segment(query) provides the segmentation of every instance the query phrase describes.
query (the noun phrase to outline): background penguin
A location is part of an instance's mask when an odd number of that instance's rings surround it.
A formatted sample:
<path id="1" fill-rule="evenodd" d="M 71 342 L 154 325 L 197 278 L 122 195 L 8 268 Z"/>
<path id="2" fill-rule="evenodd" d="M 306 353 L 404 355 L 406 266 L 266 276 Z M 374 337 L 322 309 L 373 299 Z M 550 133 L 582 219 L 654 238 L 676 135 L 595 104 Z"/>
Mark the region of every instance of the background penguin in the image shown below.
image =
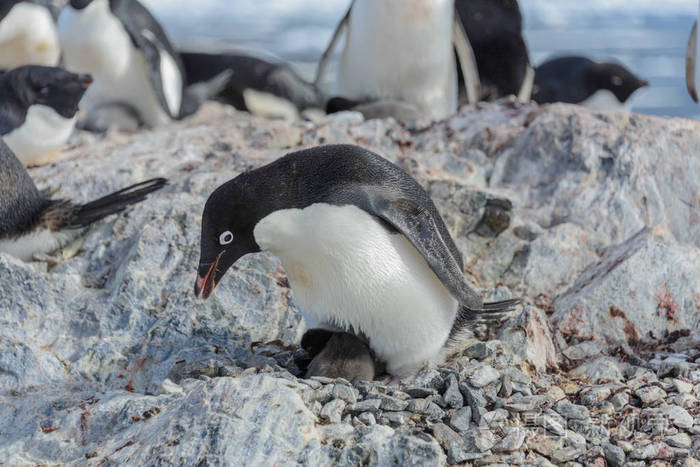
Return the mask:
<path id="1" fill-rule="evenodd" d="M 216 77 L 212 81 L 189 88 L 184 88 L 185 72 L 179 57 L 159 24 L 146 8 L 136 0 L 71 0 L 61 13 L 58 23 L 60 40 L 66 66 L 71 71 L 92 74 L 95 82 L 85 96 L 84 102 L 86 110 L 91 113 L 102 105 L 122 104 L 136 111 L 143 123 L 152 128 L 194 113 L 204 101 L 221 90 L 230 76 L 228 72 Z"/>
<path id="2" fill-rule="evenodd" d="M 383 119 L 391 117 L 401 122 L 413 124 L 423 119 L 423 115 L 417 107 L 406 102 L 394 100 L 372 100 L 365 102 L 355 101 L 341 97 L 333 97 L 326 102 L 326 113 L 330 114 L 342 111 L 356 111 L 361 113 L 365 119 Z"/>
<path id="3" fill-rule="evenodd" d="M 440 361 L 461 330 L 477 320 L 501 319 L 520 301 L 514 300 L 486 304 L 464 281 L 462 257 L 432 201 L 420 185 L 404 171 L 376 154 L 356 146 L 339 145 L 314 148 L 289 154 L 266 166 L 240 175 L 216 189 L 205 204 L 202 221 L 201 251 L 195 295 L 207 299 L 227 270 L 244 254 L 267 250 L 280 257 L 297 300 L 310 327 L 329 327 L 367 337 L 370 347 L 379 360 L 386 362 L 388 372 L 395 376 L 407 375 L 427 362 Z"/>
<path id="4" fill-rule="evenodd" d="M 336 332 L 319 329 L 311 329 L 305 333 L 302 339 L 301 346 L 314 356 L 305 372 L 305 379 L 314 376 L 322 376 L 332 378 L 343 378 L 349 381 L 354 382 L 362 380 L 369 381 L 382 374 L 384 370 L 382 364 L 374 360 L 374 355 L 366 341 L 353 334 L 344 332 Z"/>
<path id="5" fill-rule="evenodd" d="M 25 166 L 36 165 L 48 162 L 66 143 L 74 130 L 79 102 L 92 81 L 91 75 L 79 75 L 68 72 L 60 68 L 37 66 L 24 66 L 0 75 L 0 134 L 6 143 Z"/>
<path id="6" fill-rule="evenodd" d="M 478 100 L 478 74 L 472 51 L 463 28 L 454 10 L 454 0 L 355 0 L 341 21 L 319 63 L 315 85 L 320 86 L 342 32 L 347 28 L 345 43 L 338 66 L 337 78 L 331 94 L 354 101 L 365 102 L 375 100 L 401 101 L 413 106 L 427 119 L 436 120 L 445 118 L 456 111 L 458 102 L 457 64 L 454 54 L 455 48 L 465 80 L 465 90 L 469 103 Z"/>
<path id="7" fill-rule="evenodd" d="M 534 70 L 530 64 L 528 50 L 522 35 L 522 15 L 517 0 L 455 0 L 456 10 L 463 25 L 473 49 L 480 80 L 480 99 L 485 100 L 492 100 L 515 94 L 521 102 L 529 102 L 534 79 Z"/>
<path id="8" fill-rule="evenodd" d="M 268 117 L 281 117 L 291 121 L 299 118 L 299 113 L 305 110 L 322 108 L 322 98 L 314 85 L 305 81 L 288 65 L 281 63 L 272 63 L 257 57 L 238 53 L 211 53 L 181 52 L 180 54 L 186 73 L 188 85 L 207 81 L 227 70 L 234 72 L 224 89 L 215 96 L 216 100 L 232 105 L 237 109 Z"/>
<path id="9" fill-rule="evenodd" d="M 87 204 L 76 204 L 67 200 L 55 200 L 49 199 L 37 189 L 26 170 L 6 145 L 0 140 L 0 252 L 8 253 L 24 261 L 30 261 L 37 254 L 46 254 L 64 246 L 77 236 L 82 228 L 109 215 L 122 211 L 129 205 L 145 199 L 146 195 L 163 187 L 167 180 L 160 178 L 152 179 L 123 189 Z"/>
<path id="10" fill-rule="evenodd" d="M 60 48 L 55 19 L 57 15 L 57 10 L 51 0 L 5 0 L 0 2 L 0 70 L 7 70 L 24 65 L 36 65 L 55 66 L 59 63 L 60 55 Z"/>
<path id="11" fill-rule="evenodd" d="M 700 20 L 700 6 L 698 12 L 698 16 L 691 30 L 686 53 L 686 66 L 685 71 L 687 88 L 691 97 L 695 102 L 699 102 L 698 91 L 700 88 L 700 47 L 698 43 L 697 25 Z"/>
<path id="12" fill-rule="evenodd" d="M 558 102 L 577 104 L 599 110 L 626 110 L 626 103 L 630 96 L 637 90 L 648 85 L 648 82 L 636 76 L 620 64 L 607 62 L 597 63 L 585 57 L 572 56 L 552 59 L 538 66 L 536 70 L 535 83 L 532 99 L 540 104 Z"/>

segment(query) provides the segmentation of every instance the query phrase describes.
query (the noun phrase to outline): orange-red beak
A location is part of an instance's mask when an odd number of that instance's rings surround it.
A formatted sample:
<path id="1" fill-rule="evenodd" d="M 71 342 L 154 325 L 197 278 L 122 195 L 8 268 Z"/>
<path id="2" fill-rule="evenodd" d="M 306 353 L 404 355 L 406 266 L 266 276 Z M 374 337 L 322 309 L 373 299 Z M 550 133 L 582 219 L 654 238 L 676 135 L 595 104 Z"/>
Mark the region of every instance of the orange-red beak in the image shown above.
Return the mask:
<path id="1" fill-rule="evenodd" d="M 210 267 L 207 273 L 204 277 L 198 276 L 195 285 L 195 297 L 205 300 L 212 294 L 216 284 L 214 276 L 220 259 L 224 252 L 218 254 L 215 260 Z"/>

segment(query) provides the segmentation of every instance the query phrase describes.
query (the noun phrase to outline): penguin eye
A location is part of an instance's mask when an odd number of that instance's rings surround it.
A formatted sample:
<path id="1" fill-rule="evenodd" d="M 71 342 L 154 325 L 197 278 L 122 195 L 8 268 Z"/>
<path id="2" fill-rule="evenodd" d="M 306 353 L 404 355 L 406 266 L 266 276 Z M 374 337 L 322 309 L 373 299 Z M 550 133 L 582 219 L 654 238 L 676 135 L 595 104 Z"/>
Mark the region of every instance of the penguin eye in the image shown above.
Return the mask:
<path id="1" fill-rule="evenodd" d="M 616 86 L 621 86 L 623 83 L 623 79 L 618 76 L 614 75 L 611 79 L 612 84 Z"/>
<path id="2" fill-rule="evenodd" d="M 226 231 L 221 234 L 219 238 L 219 242 L 221 245 L 225 245 L 229 244 L 233 241 L 234 237 L 232 233 L 230 231 Z"/>
<path id="3" fill-rule="evenodd" d="M 43 96 L 48 96 L 50 91 L 48 87 L 46 86 L 41 88 L 40 87 L 39 94 Z"/>

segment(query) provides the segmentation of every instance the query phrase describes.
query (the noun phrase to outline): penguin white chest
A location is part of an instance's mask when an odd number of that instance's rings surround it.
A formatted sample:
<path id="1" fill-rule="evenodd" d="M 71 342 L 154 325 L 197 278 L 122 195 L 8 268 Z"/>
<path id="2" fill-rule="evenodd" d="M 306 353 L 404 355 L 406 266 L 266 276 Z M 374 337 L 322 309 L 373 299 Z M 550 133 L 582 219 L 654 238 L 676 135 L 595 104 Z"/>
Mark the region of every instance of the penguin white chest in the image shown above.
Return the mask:
<path id="1" fill-rule="evenodd" d="M 136 110 L 145 124 L 154 127 L 171 122 L 170 115 L 179 115 L 182 93 L 182 78 L 174 60 L 162 50 L 160 54 L 160 66 L 156 68 L 160 74 L 155 81 L 160 82 L 168 105 L 168 109 L 163 108 L 158 99 L 151 80 L 149 67 L 143 53 L 134 46 L 128 32 L 118 18 L 113 15 L 106 0 L 95 0 L 85 9 L 77 11 L 68 6 L 64 10 L 59 19 L 59 34 L 67 68 L 71 71 L 82 73 L 89 73 L 94 77 L 94 82 L 84 95 L 83 103 L 89 112 L 104 105 L 125 104 Z"/>
<path id="2" fill-rule="evenodd" d="M 579 105 L 596 110 L 615 111 L 623 111 L 628 112 L 629 108 L 625 103 L 621 103 L 611 91 L 604 89 L 602 89 L 597 91 L 585 100 L 579 103 Z"/>
<path id="3" fill-rule="evenodd" d="M 255 239 L 260 247 L 279 256 L 286 271 L 295 296 L 311 326 L 326 324 L 366 335 L 378 356 L 386 361 L 389 373 L 400 376 L 408 374 L 426 363 L 438 361 L 453 324 L 458 308 L 457 303 L 430 268 L 424 258 L 402 234 L 391 232 L 374 217 L 353 205 L 340 206 L 318 203 L 303 209 L 278 210 L 259 221 L 254 230 Z"/>
<path id="4" fill-rule="evenodd" d="M 456 63 L 452 40 L 454 9 L 454 0 L 356 0 L 351 11 L 345 45 L 340 61 L 335 93 L 351 99 L 387 99 L 400 100 L 415 105 L 426 117 L 436 119 L 445 118 L 457 109 L 457 92 Z"/>
<path id="5" fill-rule="evenodd" d="M 24 65 L 35 65 L 54 66 L 58 63 L 60 54 L 58 35 L 54 21 L 48 9 L 42 6 L 26 2 L 22 2 L 13 6 L 7 15 L 0 22 L 0 69 L 8 70 Z"/>
<path id="6" fill-rule="evenodd" d="M 80 230 L 72 230 L 55 232 L 44 229 L 38 229 L 30 233 L 16 238 L 0 238 L 0 252 L 9 254 L 23 261 L 28 262 L 33 260 L 35 255 L 46 254 L 51 253 L 67 244 L 79 235 Z"/>
<path id="7" fill-rule="evenodd" d="M 69 118 L 63 117 L 50 107 L 42 105 L 33 105 L 28 108 L 24 123 L 2 137 L 5 142 L 25 166 L 39 165 L 48 162 L 66 143 L 73 132 L 77 117 Z"/>

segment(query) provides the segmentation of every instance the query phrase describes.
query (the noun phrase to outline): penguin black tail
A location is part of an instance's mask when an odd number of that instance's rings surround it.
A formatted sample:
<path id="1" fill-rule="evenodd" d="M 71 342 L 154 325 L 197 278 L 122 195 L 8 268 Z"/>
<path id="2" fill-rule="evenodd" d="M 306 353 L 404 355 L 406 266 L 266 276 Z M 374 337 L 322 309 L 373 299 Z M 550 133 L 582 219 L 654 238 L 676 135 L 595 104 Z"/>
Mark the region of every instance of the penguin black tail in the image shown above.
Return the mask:
<path id="1" fill-rule="evenodd" d="M 460 308 L 450 333 L 450 340 L 455 340 L 461 331 L 476 324 L 486 324 L 490 325 L 499 324 L 508 319 L 513 313 L 518 305 L 524 301 L 520 298 L 493 302 L 484 303 L 481 309 L 475 310 L 465 307 Z"/>
<path id="2" fill-rule="evenodd" d="M 91 202 L 80 206 L 74 206 L 70 216 L 65 227 L 70 228 L 77 228 L 84 227 L 109 215 L 123 211 L 128 206 L 139 202 L 145 199 L 147 195 L 162 188 L 168 181 L 164 178 L 154 178 L 122 189 Z"/>

